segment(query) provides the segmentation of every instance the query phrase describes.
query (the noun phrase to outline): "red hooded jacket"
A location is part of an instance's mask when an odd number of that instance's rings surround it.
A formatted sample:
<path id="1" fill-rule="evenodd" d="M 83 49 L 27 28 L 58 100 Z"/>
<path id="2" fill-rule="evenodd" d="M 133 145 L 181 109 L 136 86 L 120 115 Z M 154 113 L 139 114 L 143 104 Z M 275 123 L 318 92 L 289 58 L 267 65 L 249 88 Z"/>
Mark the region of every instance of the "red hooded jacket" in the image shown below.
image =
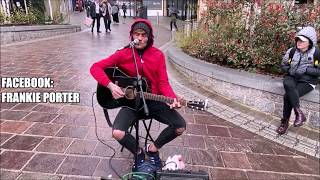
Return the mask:
<path id="1" fill-rule="evenodd" d="M 168 81 L 168 77 L 166 69 L 165 58 L 164 54 L 157 48 L 153 47 L 153 30 L 151 24 L 148 20 L 142 19 L 138 19 L 132 24 L 130 34 L 132 40 L 132 29 L 135 23 L 140 22 L 144 22 L 149 25 L 150 29 L 149 43 L 147 47 L 144 51 L 141 58 L 140 57 L 137 50 L 135 48 L 134 50 L 140 75 L 147 78 L 148 81 L 151 85 L 151 90 L 153 94 L 163 95 L 168 97 L 177 98 L 171 87 Z M 93 64 L 90 70 L 93 77 L 97 80 L 100 85 L 107 86 L 111 82 L 105 73 L 103 69 L 116 66 L 128 75 L 134 77 L 136 76 L 135 66 L 131 49 L 129 47 L 119 50 L 110 56 L 97 62 Z"/>

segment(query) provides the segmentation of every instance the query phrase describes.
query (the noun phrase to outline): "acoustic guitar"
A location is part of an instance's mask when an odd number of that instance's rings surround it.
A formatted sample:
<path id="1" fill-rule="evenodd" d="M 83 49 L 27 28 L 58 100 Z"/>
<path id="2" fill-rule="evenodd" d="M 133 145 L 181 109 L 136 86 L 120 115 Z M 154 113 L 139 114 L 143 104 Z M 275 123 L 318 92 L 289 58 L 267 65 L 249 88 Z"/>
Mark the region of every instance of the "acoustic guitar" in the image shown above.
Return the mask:
<path id="1" fill-rule="evenodd" d="M 98 84 L 97 89 L 97 100 L 99 105 L 107 109 L 111 109 L 126 106 L 135 109 L 137 104 L 139 104 L 141 98 L 140 95 L 141 94 L 138 90 L 137 85 L 137 77 L 131 77 L 127 75 L 118 68 L 113 66 L 112 68 L 105 68 L 105 72 L 112 82 L 118 85 L 122 89 L 125 94 L 124 98 L 114 99 L 110 90 L 106 87 Z M 155 94 L 151 93 L 146 79 L 142 77 L 142 83 L 143 95 L 146 100 L 151 100 L 158 101 L 171 104 L 174 100 L 173 98 Z M 194 109 L 201 110 L 206 110 L 208 104 L 208 100 L 202 101 L 189 101 L 182 99 L 180 101 L 181 105 Z"/>

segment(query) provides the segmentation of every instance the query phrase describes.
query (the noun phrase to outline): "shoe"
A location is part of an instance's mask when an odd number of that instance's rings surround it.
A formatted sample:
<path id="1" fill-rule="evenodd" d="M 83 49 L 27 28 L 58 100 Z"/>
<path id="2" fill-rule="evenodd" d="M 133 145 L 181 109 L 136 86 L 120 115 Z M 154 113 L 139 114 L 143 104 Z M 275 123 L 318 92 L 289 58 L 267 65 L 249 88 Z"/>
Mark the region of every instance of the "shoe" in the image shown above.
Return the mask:
<path id="1" fill-rule="evenodd" d="M 101 33 L 101 31 L 97 31 L 97 33 Z"/>
<path id="2" fill-rule="evenodd" d="M 157 170 L 161 169 L 162 167 L 162 162 L 159 155 L 159 152 L 152 152 L 148 151 L 150 144 L 149 144 L 145 147 L 145 151 L 147 155 L 149 158 L 150 163 L 155 166 L 156 166 Z"/>
<path id="3" fill-rule="evenodd" d="M 288 128 L 289 124 L 289 119 L 281 119 L 281 123 L 277 130 L 275 131 L 280 135 L 285 134 Z"/>
<path id="4" fill-rule="evenodd" d="M 111 33 L 111 29 L 107 29 L 110 31 Z"/>
<path id="5" fill-rule="evenodd" d="M 141 149 L 141 153 L 137 154 L 137 163 L 136 165 L 135 158 L 134 156 L 134 163 L 132 169 L 132 171 L 135 171 L 140 168 L 140 166 L 144 163 L 145 159 L 145 155 L 142 148 Z"/>
<path id="6" fill-rule="evenodd" d="M 294 127 L 298 127 L 302 125 L 304 125 L 302 124 L 306 121 L 306 117 L 305 116 L 299 107 L 295 107 L 294 110 L 296 117 L 294 123 Z"/>

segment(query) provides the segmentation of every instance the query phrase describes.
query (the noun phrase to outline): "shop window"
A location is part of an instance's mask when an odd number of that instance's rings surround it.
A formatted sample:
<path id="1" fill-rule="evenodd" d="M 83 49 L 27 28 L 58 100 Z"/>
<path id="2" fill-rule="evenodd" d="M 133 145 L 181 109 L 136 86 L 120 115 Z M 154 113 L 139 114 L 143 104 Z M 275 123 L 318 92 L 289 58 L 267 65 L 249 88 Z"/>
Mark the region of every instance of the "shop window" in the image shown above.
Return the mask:
<path id="1" fill-rule="evenodd" d="M 308 2 L 308 0 L 295 0 L 295 4 L 307 4 Z"/>

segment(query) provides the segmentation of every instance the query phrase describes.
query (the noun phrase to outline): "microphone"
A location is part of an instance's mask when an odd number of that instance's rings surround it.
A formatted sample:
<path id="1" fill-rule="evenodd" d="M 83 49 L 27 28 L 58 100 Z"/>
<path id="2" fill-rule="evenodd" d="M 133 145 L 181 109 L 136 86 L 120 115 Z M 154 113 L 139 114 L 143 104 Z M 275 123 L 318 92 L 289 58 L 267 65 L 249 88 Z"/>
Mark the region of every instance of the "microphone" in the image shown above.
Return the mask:
<path id="1" fill-rule="evenodd" d="M 132 47 L 135 45 L 138 45 L 139 44 L 139 40 L 137 39 L 135 39 L 129 43 L 129 46 Z"/>

